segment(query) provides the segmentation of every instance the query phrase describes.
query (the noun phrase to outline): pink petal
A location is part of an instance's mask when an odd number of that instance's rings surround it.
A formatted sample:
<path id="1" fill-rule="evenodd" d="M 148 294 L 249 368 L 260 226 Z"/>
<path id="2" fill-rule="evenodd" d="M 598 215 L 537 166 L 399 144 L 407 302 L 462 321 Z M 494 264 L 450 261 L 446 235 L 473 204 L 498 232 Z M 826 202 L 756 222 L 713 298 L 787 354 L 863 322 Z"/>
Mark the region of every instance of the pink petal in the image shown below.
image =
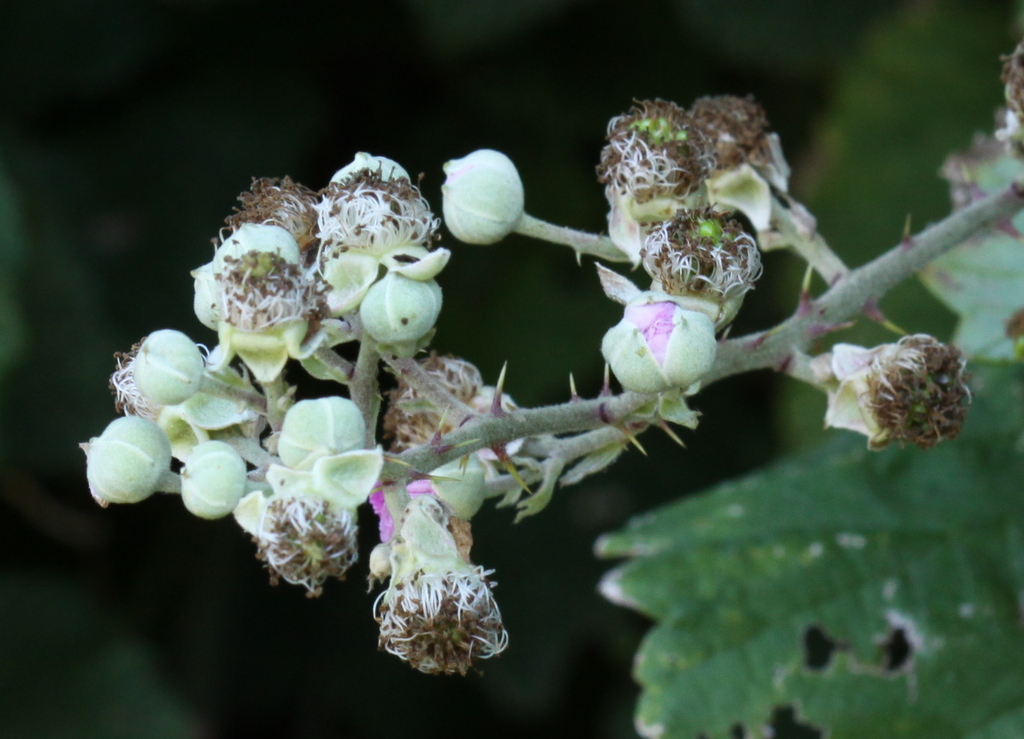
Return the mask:
<path id="1" fill-rule="evenodd" d="M 663 366 L 669 339 L 675 327 L 674 316 L 679 307 L 673 302 L 659 302 L 647 304 L 630 306 L 625 309 L 625 318 L 642 332 L 654 357 L 659 364 Z"/>
<path id="2" fill-rule="evenodd" d="M 394 533 L 394 522 L 386 505 L 383 491 L 379 490 L 369 495 L 369 501 L 379 520 L 380 542 L 389 542 Z M 407 491 L 411 497 L 428 494 L 436 494 L 429 479 L 412 481 L 407 486 Z"/>

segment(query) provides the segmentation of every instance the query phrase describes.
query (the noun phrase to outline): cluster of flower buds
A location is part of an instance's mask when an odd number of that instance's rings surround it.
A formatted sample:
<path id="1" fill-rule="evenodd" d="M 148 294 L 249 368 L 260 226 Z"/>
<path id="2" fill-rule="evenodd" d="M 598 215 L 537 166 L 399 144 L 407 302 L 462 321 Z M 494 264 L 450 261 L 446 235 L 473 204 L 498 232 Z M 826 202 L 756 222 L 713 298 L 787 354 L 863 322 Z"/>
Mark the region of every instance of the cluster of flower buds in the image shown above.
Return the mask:
<path id="1" fill-rule="evenodd" d="M 368 502 L 379 517 L 380 542 L 370 556 L 370 581 L 389 580 L 373 607 L 382 647 L 424 673 L 466 673 L 476 661 L 500 654 L 509 642 L 485 569 L 471 562 L 471 520 L 491 494 L 510 506 L 526 488 L 519 517 L 543 510 L 555 489 L 609 466 L 638 430 L 668 422 L 695 428 L 698 414 L 686 406 L 717 359 L 718 335 L 730 325 L 761 272 L 759 245 L 729 213 L 741 211 L 753 225 L 761 247 L 808 226 L 797 204 L 786 199 L 788 170 L 761 108 L 748 98 L 700 98 L 689 111 L 665 100 L 643 101 L 610 122 L 598 170 L 609 204 L 609 238 L 587 235 L 591 254 L 643 267 L 651 281 L 646 290 L 607 268 L 597 267 L 605 294 L 625 307 L 621 321 L 606 332 L 600 348 L 608 367 L 626 391 L 649 394 L 616 416 L 590 409 L 572 423 L 581 435 L 567 438 L 558 431 L 524 439 L 521 413 L 502 431 L 498 419 L 517 410 L 501 386 L 487 386 L 475 366 L 455 357 L 412 358 L 429 345 L 443 299 L 436 279 L 451 255 L 434 244 L 440 224 L 407 172 L 393 160 L 361 153 L 317 193 L 287 178 L 255 180 L 226 225 L 210 262 L 195 270 L 194 310 L 201 323 L 217 332 L 218 344 L 211 352 L 175 330 L 156 331 L 118 359 L 111 383 L 120 417 L 84 447 L 91 493 L 100 504 L 140 502 L 157 492 L 179 493 L 187 510 L 202 519 L 232 518 L 251 536 L 274 584 L 283 579 L 318 597 L 328 579 L 344 579 L 357 560 L 358 508 Z M 867 349 L 842 344 L 811 362 L 811 373 L 829 395 L 827 424 L 865 433 L 872 449 L 896 441 L 926 447 L 958 434 L 969 400 L 960 352 L 925 336 L 908 336 L 896 344 Z M 562 232 L 553 241 L 573 243 L 565 231 L 525 215 L 522 181 L 508 156 L 481 149 L 444 165 L 443 212 L 452 234 L 468 244 L 492 244 L 512 233 Z M 315 377 L 350 385 L 351 395 L 298 400 L 283 374 L 293 358 Z M 389 453 L 375 442 L 380 397 L 377 372 L 382 358 L 397 375 L 382 423 Z M 1007 89 L 1024 76 L 1017 52 L 1006 68 Z M 351 341 L 362 342 L 354 365 L 332 348 Z M 1016 342 L 1024 332 L 1019 321 L 1006 327 Z"/>
<path id="2" fill-rule="evenodd" d="M 261 432 L 263 420 L 242 401 L 230 397 L 233 391 L 243 394 L 252 389 L 242 376 L 228 369 L 210 373 L 199 348 L 185 335 L 173 330 L 160 330 L 147 337 L 129 353 L 117 356 L 118 367 L 111 379 L 117 409 L 127 415 L 112 422 L 102 434 L 82 446 L 87 456 L 87 475 L 92 494 L 99 504 L 140 502 L 158 491 L 180 493 L 185 507 L 196 516 L 212 519 L 229 515 L 249 488 L 246 462 L 230 442 Z M 229 398 L 207 392 L 211 384 L 228 390 Z M 180 474 L 171 471 L 172 456 L 183 463 Z"/>
<path id="3" fill-rule="evenodd" d="M 289 180 L 256 180 L 251 191 L 240 198 L 243 208 L 226 221 L 231 231 L 223 240 L 211 263 L 195 270 L 195 311 L 203 323 L 219 332 L 222 365 L 239 355 L 260 382 L 275 379 L 289 358 L 305 359 L 332 339 L 330 318 L 358 319 L 368 338 L 385 350 L 408 357 L 428 341 L 441 307 L 441 290 L 434 279 L 451 256 L 447 249 L 432 249 L 439 223 L 405 170 L 392 160 L 359 152 L 354 161 L 336 173 L 326 188 L 317 194 Z"/>
<path id="4" fill-rule="evenodd" d="M 847 344 L 836 344 L 831 352 L 812 359 L 811 369 L 817 381 L 828 392 L 828 406 L 825 419 L 826 426 L 851 430 L 867 435 L 869 449 L 880 449 L 892 442 L 911 443 L 923 449 L 931 447 L 942 440 L 955 438 L 963 425 L 971 395 L 965 383 L 965 357 L 956 347 L 943 344 L 929 335 L 909 335 L 894 344 L 888 344 L 869 349 Z"/>
<path id="5" fill-rule="evenodd" d="M 275 585 L 281 580 L 304 587 L 311 598 L 320 595 L 327 580 L 344 578 L 357 558 L 357 510 L 377 491 L 372 502 L 380 514 L 381 538 L 396 576 L 376 607 L 382 627 L 381 645 L 427 672 L 465 672 L 474 660 L 498 654 L 508 642 L 483 569 L 469 564 L 469 521 L 485 500 L 485 480 L 497 457 L 491 449 L 473 453 L 426 473 L 415 473 L 404 491 L 409 499 L 430 498 L 398 513 L 397 524 L 384 504 L 384 449 L 369 442 L 366 411 L 347 398 L 336 396 L 297 401 L 282 375 L 288 359 L 299 359 L 315 374 L 317 350 L 356 339 L 397 356 L 409 356 L 427 344 L 442 301 L 434 278 L 448 261 L 448 250 L 432 248 L 439 223 L 403 168 L 388 159 L 360 154 L 318 194 L 290 180 L 257 180 L 243 196 L 209 264 L 195 270 L 195 312 L 203 324 L 217 332 L 219 344 L 211 353 L 178 331 L 158 330 L 118 358 L 111 381 L 117 411 L 125 414 L 84 446 L 90 491 L 100 504 L 140 502 L 158 491 L 180 494 L 187 511 L 206 519 L 232 517 L 253 539 Z M 392 395 L 385 426 L 394 439 L 393 452 L 414 447 L 451 430 L 443 413 L 402 381 Z M 502 413 L 515 407 L 511 400 L 484 384 L 477 369 L 465 361 L 430 356 L 421 367 L 472 414 L 490 411 L 496 396 Z M 472 222 L 465 184 L 479 175 L 462 168 L 460 227 Z M 404 648 L 399 646 L 398 628 L 416 629 L 416 637 Z M 427 530 L 442 524 L 451 542 Z"/>
<path id="6" fill-rule="evenodd" d="M 693 388 L 714 363 L 717 345 L 715 334 L 731 322 L 761 269 L 758 247 L 737 222 L 719 216 L 709 198 L 708 184 L 713 178 L 757 162 L 765 167 L 774 160 L 763 114 L 753 101 L 726 97 L 700 99 L 690 111 L 663 100 L 643 101 L 610 121 L 598 173 L 609 203 L 609 231 L 612 241 L 635 264 L 641 264 L 653 280 L 650 289 L 642 291 L 621 278 L 601 277 L 609 296 L 626 305 L 623 320 L 606 333 L 601 351 L 619 381 L 626 390 L 651 393 Z M 735 204 L 720 201 L 718 208 Z"/>

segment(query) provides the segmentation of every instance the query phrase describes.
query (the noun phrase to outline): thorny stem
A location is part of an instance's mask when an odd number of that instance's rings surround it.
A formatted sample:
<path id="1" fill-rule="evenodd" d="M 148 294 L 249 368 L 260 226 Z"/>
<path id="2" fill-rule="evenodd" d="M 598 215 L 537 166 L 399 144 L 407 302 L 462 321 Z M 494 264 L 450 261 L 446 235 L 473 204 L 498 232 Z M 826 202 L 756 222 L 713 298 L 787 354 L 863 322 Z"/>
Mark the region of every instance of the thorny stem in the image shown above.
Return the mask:
<path id="1" fill-rule="evenodd" d="M 447 422 L 454 426 L 458 426 L 463 420 L 474 413 L 472 409 L 453 395 L 415 360 L 410 358 L 399 358 L 389 355 L 384 355 L 383 360 L 401 379 L 430 401 L 437 407 L 441 414 L 446 415 Z"/>
<path id="2" fill-rule="evenodd" d="M 365 448 L 373 448 L 376 443 L 376 433 L 377 419 L 380 406 L 378 367 L 380 356 L 374 341 L 364 333 L 360 340 L 360 347 L 354 371 L 350 383 L 350 397 L 360 410 L 364 420 L 366 429 Z"/>
<path id="3" fill-rule="evenodd" d="M 805 352 L 822 334 L 838 329 L 902 280 L 918 271 L 934 259 L 1000 219 L 1013 215 L 1024 206 L 1024 190 L 1015 185 L 968 206 L 901 243 L 869 263 L 846 274 L 820 297 L 806 304 L 792 317 L 773 329 L 724 342 L 719 346 L 717 363 L 702 381 L 704 387 L 725 377 L 760 368 L 789 369 L 801 378 L 806 374 L 798 352 Z M 405 477 L 397 468 L 404 466 L 426 472 L 446 462 L 482 448 L 491 447 L 525 437 L 546 434 L 556 435 L 614 426 L 652 400 L 654 396 L 627 392 L 619 395 L 509 412 L 499 416 L 482 416 L 443 437 L 438 444 L 425 444 L 404 452 L 388 465 L 393 476 Z"/>
<path id="4" fill-rule="evenodd" d="M 719 346 L 716 363 L 702 381 L 704 387 L 729 376 L 761 368 L 774 368 L 785 371 L 797 351 L 807 351 L 815 340 L 825 333 L 841 328 L 845 322 L 856 316 L 872 301 L 877 300 L 902 280 L 917 272 L 934 259 L 1001 219 L 1011 216 L 1024 206 L 1024 190 L 1015 183 L 1003 191 L 987 197 L 960 210 L 916 235 L 909 237 L 871 262 L 847 274 L 821 296 L 807 304 L 793 316 L 772 329 L 723 342 Z"/>
<path id="5" fill-rule="evenodd" d="M 258 392 L 234 386 L 205 372 L 201 381 L 200 390 L 206 394 L 242 402 L 263 415 L 267 412 L 267 406 L 266 399 Z"/>
<path id="6" fill-rule="evenodd" d="M 514 232 L 530 237 L 572 247 L 578 255 L 587 254 L 613 262 L 628 262 L 629 258 L 606 236 L 594 234 L 551 224 L 524 213 Z"/>
<path id="7" fill-rule="evenodd" d="M 815 220 L 803 205 L 784 195 L 787 201 L 786 205 L 773 196 L 772 201 L 772 222 L 786 240 L 786 245 L 821 275 L 827 285 L 832 285 L 850 271 L 840 258 L 835 254 L 822 236 L 817 232 Z"/>
<path id="8" fill-rule="evenodd" d="M 403 464 L 420 471 L 429 471 L 447 462 L 482 448 L 495 446 L 521 438 L 543 434 L 560 434 L 591 430 L 619 423 L 651 401 L 655 396 L 625 391 L 622 395 L 602 397 L 590 400 L 576 400 L 558 405 L 504 412 L 498 416 L 481 416 L 442 437 L 439 444 L 425 444 L 397 455 L 398 462 L 389 462 L 386 468 Z"/>
<path id="9" fill-rule="evenodd" d="M 605 427 L 573 436 L 559 439 L 551 438 L 532 440 L 523 449 L 524 454 L 560 460 L 563 468 L 569 463 L 598 450 L 616 444 L 627 444 L 627 436 L 616 427 Z M 500 496 L 520 487 L 518 482 L 510 475 L 501 475 L 486 483 L 487 497 Z M 520 475 L 528 485 L 543 479 L 543 471 L 526 470 Z"/>

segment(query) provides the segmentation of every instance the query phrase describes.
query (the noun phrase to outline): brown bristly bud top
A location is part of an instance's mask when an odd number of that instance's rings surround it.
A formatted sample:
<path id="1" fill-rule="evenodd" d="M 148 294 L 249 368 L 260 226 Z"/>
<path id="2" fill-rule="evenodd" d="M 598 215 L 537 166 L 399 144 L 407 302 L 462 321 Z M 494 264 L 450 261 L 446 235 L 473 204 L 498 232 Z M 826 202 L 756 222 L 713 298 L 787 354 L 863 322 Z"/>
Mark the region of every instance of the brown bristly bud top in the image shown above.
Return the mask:
<path id="1" fill-rule="evenodd" d="M 490 573 L 479 566 L 466 571 L 452 572 L 419 572 L 394 585 L 377 598 L 375 616 L 381 628 L 379 647 L 405 660 L 414 668 L 428 674 L 466 674 L 477 659 L 485 659 L 499 654 L 507 646 L 508 637 L 486 576 Z"/>
<path id="2" fill-rule="evenodd" d="M 226 219 L 226 223 L 234 231 L 246 223 L 279 225 L 291 234 L 304 254 L 314 253 L 319 243 L 316 233 L 317 217 L 316 207 L 317 197 L 315 192 L 286 176 L 282 179 L 272 178 L 254 178 L 250 191 L 240 194 L 238 198 L 242 206 Z"/>
<path id="3" fill-rule="evenodd" d="M 1020 116 L 1024 116 L 1024 41 L 1015 48 L 1012 54 L 1003 57 L 1004 64 L 1001 79 L 1005 86 L 1005 95 L 1007 104 L 1013 112 Z"/>
<path id="4" fill-rule="evenodd" d="M 444 434 L 453 429 L 446 424 L 442 428 L 442 414 L 416 390 L 398 376 L 398 386 L 387 392 L 389 404 L 384 417 L 384 437 L 392 440 L 390 451 L 399 452 L 419 445 L 427 441 L 437 432 Z M 478 395 L 483 385 L 483 379 L 478 369 L 467 361 L 451 356 L 440 356 L 433 354 L 420 361 L 422 368 L 459 400 L 468 405 Z"/>
<path id="5" fill-rule="evenodd" d="M 267 506 L 258 534 L 252 538 L 258 547 L 257 558 L 265 562 L 270 572 L 270 583 L 275 586 L 281 579 L 307 587 L 307 597 L 320 597 L 323 583 L 332 577 L 344 581 L 347 571 L 358 558 L 357 539 L 357 528 L 349 511 L 345 509 L 335 510 L 322 498 L 310 496 L 273 499 Z"/>
<path id="6" fill-rule="evenodd" d="M 769 124 L 763 108 L 750 96 L 744 98 L 728 95 L 702 97 L 694 103 L 689 112 L 694 123 L 713 143 L 717 151 L 717 169 L 722 170 L 732 169 L 744 163 L 755 165 L 766 165 L 771 159 L 770 145 L 768 140 Z"/>
<path id="7" fill-rule="evenodd" d="M 408 246 L 422 246 L 430 248 L 440 224 L 417 187 L 404 177 L 384 178 L 380 171 L 359 170 L 350 176 L 325 188 L 317 205 L 318 221 L 318 235 L 321 241 L 320 262 L 351 249 L 379 256 L 393 249 Z"/>
<path id="8" fill-rule="evenodd" d="M 626 113 L 610 120 L 608 127 L 607 140 L 597 169 L 599 182 L 606 185 L 606 190 L 629 193 L 637 203 L 644 203 L 658 197 L 682 198 L 695 191 L 715 169 L 715 146 L 695 123 L 689 113 L 674 103 L 661 100 L 639 101 Z"/>
<path id="9" fill-rule="evenodd" d="M 704 298 L 719 306 L 738 301 L 750 290 L 761 273 L 761 261 L 755 242 L 736 221 L 722 218 L 709 208 L 698 210 L 681 210 L 670 220 L 654 225 L 646 238 L 641 260 L 645 269 L 655 281 L 655 288 L 671 295 Z M 718 317 L 728 322 L 732 315 Z M 728 313 L 735 314 L 734 306 L 730 306 Z"/>
<path id="10" fill-rule="evenodd" d="M 109 385 L 115 397 L 115 409 L 117 412 L 152 420 L 156 420 L 160 408 L 143 396 L 138 389 L 134 380 L 134 363 L 140 348 L 146 337 L 142 338 L 138 343 L 134 344 L 128 352 L 116 352 L 114 356 L 116 363 L 116 371 L 111 375 Z"/>
<path id="11" fill-rule="evenodd" d="M 880 354 L 875 357 L 867 381 L 870 394 L 868 403 L 880 428 L 894 441 L 914 444 L 923 449 L 930 448 L 943 439 L 954 439 L 959 433 L 966 417 L 970 394 L 965 382 L 966 359 L 957 347 L 944 344 L 924 334 L 903 337 L 896 345 L 896 351 L 888 355 Z"/>
<path id="12" fill-rule="evenodd" d="M 245 331 L 257 331 L 295 320 L 315 322 L 328 315 L 324 293 L 325 287 L 316 275 L 272 252 L 249 252 L 237 258 L 225 257 L 226 270 L 217 276 L 220 317 L 232 326 Z"/>

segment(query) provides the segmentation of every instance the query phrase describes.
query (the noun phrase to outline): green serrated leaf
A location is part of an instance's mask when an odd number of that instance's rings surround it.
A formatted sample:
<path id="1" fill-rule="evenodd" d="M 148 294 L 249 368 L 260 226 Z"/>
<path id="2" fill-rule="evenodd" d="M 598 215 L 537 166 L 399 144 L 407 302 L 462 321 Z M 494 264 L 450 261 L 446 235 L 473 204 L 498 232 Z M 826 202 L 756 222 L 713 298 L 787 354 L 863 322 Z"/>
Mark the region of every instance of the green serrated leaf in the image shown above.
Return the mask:
<path id="1" fill-rule="evenodd" d="M 625 530 L 601 538 L 599 554 L 631 558 L 604 578 L 601 592 L 614 601 L 645 613 L 657 622 L 637 654 L 634 674 L 644 689 L 635 720 L 644 736 L 725 738 L 738 723 L 752 730 L 766 724 L 777 706 L 798 706 L 800 720 L 826 730 L 831 739 L 872 736 L 942 739 L 1018 737 L 1024 720 L 1024 631 L 1020 627 L 1024 588 L 1024 507 L 1020 506 L 1024 476 L 1024 374 L 1019 369 L 988 367 L 976 371 L 974 404 L 962 438 L 925 452 L 912 448 L 870 453 L 849 436 L 828 448 L 633 520 Z M 832 644 L 825 663 L 810 662 L 806 643 L 813 626 Z"/>
<path id="2" fill-rule="evenodd" d="M 1002 223 L 999 227 L 969 240 L 929 265 L 920 275 L 926 286 L 960 317 L 953 341 L 970 357 L 1004 360 L 1015 359 L 1014 342 L 1006 331 L 1007 321 L 1024 307 L 1024 237 L 1020 234 L 1024 226 L 1024 214 L 1018 214 L 1013 220 Z M 1006 153 L 1004 146 L 992 139 L 978 138 L 969 152 L 950 156 L 943 169 L 962 205 L 1006 188 L 1012 183 L 1024 179 L 1024 162 Z"/>

